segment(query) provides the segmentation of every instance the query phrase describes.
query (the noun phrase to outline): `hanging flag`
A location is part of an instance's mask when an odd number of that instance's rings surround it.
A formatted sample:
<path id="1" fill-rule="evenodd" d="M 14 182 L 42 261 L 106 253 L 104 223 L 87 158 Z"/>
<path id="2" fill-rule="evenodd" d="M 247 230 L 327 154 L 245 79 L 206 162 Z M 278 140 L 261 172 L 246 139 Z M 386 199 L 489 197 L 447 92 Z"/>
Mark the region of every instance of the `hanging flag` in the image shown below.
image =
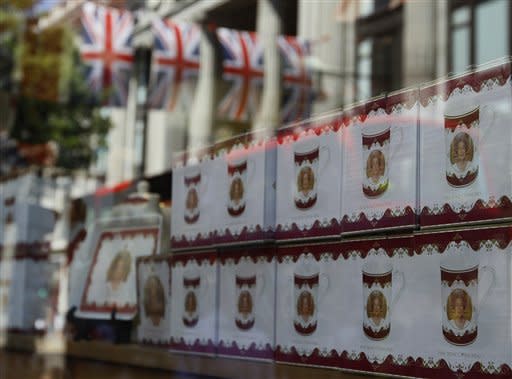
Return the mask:
<path id="1" fill-rule="evenodd" d="M 89 86 L 94 93 L 99 94 L 104 90 L 110 91 L 109 105 L 122 106 L 126 105 L 128 94 L 128 86 L 134 58 L 131 40 L 134 24 L 133 18 L 130 12 L 117 9 L 98 6 L 91 2 L 86 2 L 82 9 L 81 19 L 82 33 L 81 56 L 83 61 L 87 66 L 86 76 Z"/>
<path id="2" fill-rule="evenodd" d="M 311 106 L 313 99 L 313 92 L 311 76 L 311 72 L 306 65 L 305 58 L 310 55 L 310 44 L 306 41 L 290 36 L 280 36 L 278 39 L 278 44 L 283 60 L 283 98 L 281 110 L 281 119 L 283 123 L 293 122 L 305 119 L 311 117 Z"/>
<path id="3" fill-rule="evenodd" d="M 218 28 L 217 34 L 222 50 L 223 74 L 223 95 L 218 107 L 217 114 L 219 118 L 240 121 L 248 121 L 255 115 L 259 108 L 263 84 L 264 67 L 263 62 L 263 46 L 255 33 L 244 31 L 240 31 L 223 28 Z"/>
<path id="4" fill-rule="evenodd" d="M 189 107 L 194 95 L 200 63 L 200 31 L 197 25 L 158 19 L 153 23 L 154 45 L 149 94 L 149 107 L 159 109 L 174 110 L 177 104 L 181 102 L 184 106 Z"/>

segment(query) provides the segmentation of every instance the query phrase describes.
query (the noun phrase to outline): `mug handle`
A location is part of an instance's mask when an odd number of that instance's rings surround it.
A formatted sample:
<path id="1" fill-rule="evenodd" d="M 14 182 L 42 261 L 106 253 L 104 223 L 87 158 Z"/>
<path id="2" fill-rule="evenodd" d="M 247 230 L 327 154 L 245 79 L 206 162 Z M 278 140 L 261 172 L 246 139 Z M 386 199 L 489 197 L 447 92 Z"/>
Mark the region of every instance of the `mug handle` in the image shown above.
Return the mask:
<path id="1" fill-rule="evenodd" d="M 402 127 L 397 126 L 393 126 L 390 131 L 398 131 L 399 136 L 399 140 L 398 144 L 395 144 L 395 148 L 391 151 L 391 145 L 390 148 L 390 154 L 389 161 L 392 161 L 397 152 L 398 151 L 399 151 L 403 142 L 403 131 Z M 391 143 L 391 138 L 390 140 L 390 145 Z"/>
<path id="2" fill-rule="evenodd" d="M 324 171 L 328 164 L 330 160 L 330 151 L 329 146 L 325 145 L 320 147 L 320 151 L 325 152 L 325 154 L 323 154 L 326 158 L 324 159 L 322 164 L 320 166 L 320 155 L 319 158 L 319 172 L 321 173 Z"/>
<path id="3" fill-rule="evenodd" d="M 396 294 L 393 298 L 391 304 L 391 308 L 395 308 L 394 307 L 398 301 L 405 286 L 405 277 L 403 272 L 398 270 L 393 270 L 393 275 L 397 277 L 400 277 L 400 284 L 396 293 Z"/>
<path id="4" fill-rule="evenodd" d="M 248 187 L 251 182 L 255 172 L 255 162 L 252 160 L 248 158 L 247 161 L 247 183 Z"/>
<path id="5" fill-rule="evenodd" d="M 323 301 L 324 296 L 327 294 L 329 287 L 330 283 L 328 275 L 326 273 L 322 273 L 321 275 L 320 273 L 319 290 L 319 300 L 322 301 Z"/>
<path id="6" fill-rule="evenodd" d="M 484 292 L 478 303 L 478 309 L 482 309 L 480 307 L 482 306 L 486 298 L 489 294 L 494 288 L 496 284 L 496 273 L 494 268 L 489 266 L 484 266 L 480 268 L 480 269 L 482 273 L 490 273 L 491 275 L 491 281 L 488 287 Z"/>
<path id="7" fill-rule="evenodd" d="M 481 129 L 479 130 L 483 132 L 481 136 L 479 137 L 480 143 L 483 143 L 488 135 L 490 130 L 496 119 L 496 113 L 494 109 L 488 104 L 486 104 L 481 106 L 482 112 L 482 117 L 485 113 L 485 118 L 486 120 L 488 118 L 486 116 L 491 115 L 491 121 L 489 122 L 485 128 L 485 132 L 482 127 Z"/>
<path id="8" fill-rule="evenodd" d="M 204 171 L 206 170 L 201 170 L 201 181 L 199 191 L 202 197 L 205 193 L 207 189 L 209 180 L 209 175 L 204 175 Z"/>
<path id="9" fill-rule="evenodd" d="M 258 283 L 256 291 L 257 297 L 260 297 L 264 290 L 265 286 L 265 277 L 262 273 L 258 273 L 257 276 L 257 283 Z"/>

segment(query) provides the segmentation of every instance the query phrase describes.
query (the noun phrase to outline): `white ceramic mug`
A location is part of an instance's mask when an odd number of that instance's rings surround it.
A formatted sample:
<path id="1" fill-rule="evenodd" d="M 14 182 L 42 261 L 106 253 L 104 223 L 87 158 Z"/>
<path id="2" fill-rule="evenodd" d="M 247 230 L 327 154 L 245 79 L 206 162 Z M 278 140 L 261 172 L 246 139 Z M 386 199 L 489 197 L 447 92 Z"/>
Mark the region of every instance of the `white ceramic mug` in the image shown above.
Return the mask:
<path id="1" fill-rule="evenodd" d="M 235 324 L 237 328 L 243 331 L 249 330 L 254 326 L 255 320 L 255 309 L 256 303 L 264 288 L 264 280 L 262 276 L 257 274 L 251 269 L 243 267 L 238 269 L 235 274 L 235 287 L 236 291 L 235 312 Z"/>
<path id="2" fill-rule="evenodd" d="M 192 328 L 196 326 L 199 320 L 201 296 L 203 292 L 201 285 L 201 278 L 199 270 L 195 268 L 189 268 L 185 270 L 183 277 L 184 305 L 184 309 L 182 319 L 185 326 L 189 328 Z"/>
<path id="3" fill-rule="evenodd" d="M 393 128 L 393 134 L 391 126 L 385 124 L 366 124 L 362 131 L 362 157 L 363 161 L 362 170 L 362 190 L 365 196 L 369 198 L 375 198 L 385 193 L 389 185 L 389 167 L 393 156 L 399 149 L 401 145 L 403 137 L 401 128 L 397 127 Z M 399 135 L 399 140 L 392 152 L 390 148 L 392 136 Z"/>
<path id="4" fill-rule="evenodd" d="M 476 180 L 479 170 L 479 157 L 482 129 L 480 124 L 481 120 L 485 120 L 487 126 L 486 131 L 494 123 L 495 113 L 491 110 L 489 106 L 481 106 L 471 99 L 461 98 L 456 98 L 447 102 L 444 113 L 444 128 L 446 148 L 446 179 L 449 185 L 456 187 L 464 187 L 470 185 Z"/>
<path id="5" fill-rule="evenodd" d="M 318 192 L 318 181 L 319 177 L 326 167 L 330 158 L 329 150 L 327 146 L 320 146 L 318 142 L 312 137 L 305 137 L 304 140 L 295 142 L 293 149 L 294 156 L 295 178 L 295 188 L 294 201 L 295 205 L 298 209 L 305 210 L 309 209 L 314 206 L 317 200 Z M 322 161 L 322 165 L 320 167 L 320 161 Z"/>
<path id="6" fill-rule="evenodd" d="M 477 337 L 478 331 L 478 327 L 477 323 L 479 310 L 487 296 L 494 287 L 495 283 L 495 272 L 493 268 L 488 266 L 479 267 L 478 256 L 473 251 L 457 252 L 450 252 L 449 248 L 444 254 L 440 267 L 441 274 L 442 316 L 442 330 L 444 338 L 451 344 L 460 346 L 472 344 Z M 482 293 L 479 299 L 479 276 L 482 272 L 490 276 L 490 280 L 488 286 Z"/>
<path id="7" fill-rule="evenodd" d="M 293 296 L 294 302 L 293 302 L 294 328 L 299 335 L 307 336 L 313 334 L 317 328 L 319 301 L 326 293 L 328 289 L 328 279 L 326 274 L 320 274 L 319 268 L 317 263 L 311 260 L 301 260 L 298 264 L 293 274 L 293 281 L 294 287 Z"/>
<path id="8" fill-rule="evenodd" d="M 397 270 L 393 271 L 393 267 L 387 255 L 383 254 L 382 256 L 372 256 L 367 259 L 362 268 L 363 299 L 363 331 L 366 336 L 373 340 L 380 340 L 384 339 L 389 335 L 391 327 L 391 311 L 397 302 L 404 287 L 405 282 L 403 273 Z M 395 292 L 394 298 L 392 289 L 394 276 L 400 278 L 399 288 Z"/>
<path id="9" fill-rule="evenodd" d="M 194 224 L 199 220 L 200 214 L 200 203 L 206 187 L 206 183 L 199 167 L 197 166 L 192 166 L 185 169 L 184 179 L 185 193 L 185 198 L 184 219 L 187 224 Z"/>
<path id="10" fill-rule="evenodd" d="M 242 157 L 232 157 L 228 158 L 227 167 L 228 178 L 227 203 L 227 211 L 230 216 L 235 217 L 242 215 L 245 210 L 246 206 L 247 191 L 248 191 L 251 179 L 254 172 L 254 167 L 249 159 L 246 157 L 240 156 Z"/>

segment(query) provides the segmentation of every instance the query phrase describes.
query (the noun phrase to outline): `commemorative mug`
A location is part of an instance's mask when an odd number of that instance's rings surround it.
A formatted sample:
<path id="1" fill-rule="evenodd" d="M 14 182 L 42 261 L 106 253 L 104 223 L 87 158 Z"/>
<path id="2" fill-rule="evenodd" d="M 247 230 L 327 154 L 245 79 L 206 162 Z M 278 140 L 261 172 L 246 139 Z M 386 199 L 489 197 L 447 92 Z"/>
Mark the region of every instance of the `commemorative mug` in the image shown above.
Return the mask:
<path id="1" fill-rule="evenodd" d="M 297 208 L 301 210 L 308 210 L 316 204 L 318 195 L 318 182 L 319 176 L 327 166 L 330 156 L 329 151 L 327 146 L 320 146 L 318 142 L 311 137 L 307 137 L 302 141 L 295 142 L 293 150 L 293 155 L 295 171 L 295 177 L 296 181 L 295 186 L 294 203 Z M 322 159 L 322 165 L 319 164 Z"/>
<path id="2" fill-rule="evenodd" d="M 246 206 L 246 199 L 250 181 L 254 169 L 247 157 L 241 157 L 237 158 L 230 158 L 227 163 L 228 183 L 228 192 L 227 211 L 230 216 L 237 217 L 244 213 Z"/>
<path id="3" fill-rule="evenodd" d="M 403 272 L 397 270 L 393 270 L 393 266 L 387 256 L 378 257 L 374 256 L 368 258 L 368 261 L 363 265 L 362 272 L 363 296 L 363 331 L 366 336 L 373 340 L 380 340 L 384 339 L 389 335 L 391 327 L 391 312 L 398 300 L 405 284 Z M 393 278 L 399 278 L 398 288 L 395 290 L 395 294 L 393 297 Z"/>
<path id="4" fill-rule="evenodd" d="M 235 324 L 237 328 L 243 331 L 249 330 L 254 326 L 255 320 L 255 309 L 257 298 L 261 295 L 264 285 L 264 281 L 262 276 L 257 274 L 252 270 L 241 268 L 235 272 L 235 294 L 236 298 L 235 305 Z"/>
<path id="5" fill-rule="evenodd" d="M 363 163 L 362 167 L 363 173 L 362 190 L 364 195 L 369 198 L 375 198 L 385 193 L 389 186 L 389 168 L 392 157 L 399 149 L 402 141 L 402 129 L 398 127 L 394 128 L 386 124 L 369 124 L 362 129 L 362 155 Z M 390 148 L 392 135 L 398 135 L 400 139 L 392 153 Z"/>
<path id="6" fill-rule="evenodd" d="M 186 169 L 184 177 L 185 193 L 186 195 L 185 202 L 184 219 L 187 224 L 193 224 L 197 222 L 200 216 L 200 198 L 204 192 L 205 184 L 201 181 L 205 179 L 202 177 L 200 168 L 196 166 L 193 166 Z"/>
<path id="7" fill-rule="evenodd" d="M 190 268 L 185 271 L 183 277 L 184 305 L 184 309 L 182 318 L 184 326 L 191 328 L 197 325 L 199 319 L 200 301 L 202 292 L 201 287 L 201 277 L 198 269 Z"/>
<path id="8" fill-rule="evenodd" d="M 326 274 L 320 274 L 318 265 L 314 262 L 305 260 L 300 262 L 293 274 L 293 282 L 294 286 L 293 297 L 294 301 L 293 308 L 294 321 L 293 319 L 294 328 L 298 334 L 305 336 L 313 334 L 317 330 L 318 317 L 319 299 L 323 297 L 328 289 L 328 279 Z"/>
<path id="9" fill-rule="evenodd" d="M 473 101 L 465 98 L 458 98 L 447 102 L 444 112 L 444 130 L 446 149 L 446 179 L 449 185 L 456 187 L 464 187 L 470 185 L 476 180 L 479 170 L 479 145 L 481 142 L 481 120 L 485 120 L 487 124 L 487 128 L 494 123 L 495 113 L 491 110 L 489 106 L 481 106 Z"/>
<path id="10" fill-rule="evenodd" d="M 472 344 L 478 336 L 478 314 L 486 298 L 495 285 L 495 270 L 489 266 L 480 266 L 475 252 L 469 251 L 455 254 L 446 252 L 447 256 L 442 259 L 440 267 L 441 279 L 442 313 L 442 330 L 444 338 L 451 344 L 460 346 Z M 479 283 L 481 274 L 489 275 L 490 280 L 483 292 L 479 293 L 482 289 Z"/>

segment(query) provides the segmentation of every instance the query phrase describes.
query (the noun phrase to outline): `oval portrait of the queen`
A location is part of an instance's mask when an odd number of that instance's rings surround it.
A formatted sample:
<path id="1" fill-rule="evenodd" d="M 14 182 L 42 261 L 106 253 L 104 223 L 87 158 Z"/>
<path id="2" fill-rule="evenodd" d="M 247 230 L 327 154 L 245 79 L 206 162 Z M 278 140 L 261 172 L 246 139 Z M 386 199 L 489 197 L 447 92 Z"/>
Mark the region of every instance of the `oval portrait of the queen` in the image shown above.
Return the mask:
<path id="1" fill-rule="evenodd" d="M 315 304 L 313 296 L 310 291 L 302 291 L 298 297 L 296 306 L 297 314 L 305 323 L 314 315 L 315 309 Z"/>

